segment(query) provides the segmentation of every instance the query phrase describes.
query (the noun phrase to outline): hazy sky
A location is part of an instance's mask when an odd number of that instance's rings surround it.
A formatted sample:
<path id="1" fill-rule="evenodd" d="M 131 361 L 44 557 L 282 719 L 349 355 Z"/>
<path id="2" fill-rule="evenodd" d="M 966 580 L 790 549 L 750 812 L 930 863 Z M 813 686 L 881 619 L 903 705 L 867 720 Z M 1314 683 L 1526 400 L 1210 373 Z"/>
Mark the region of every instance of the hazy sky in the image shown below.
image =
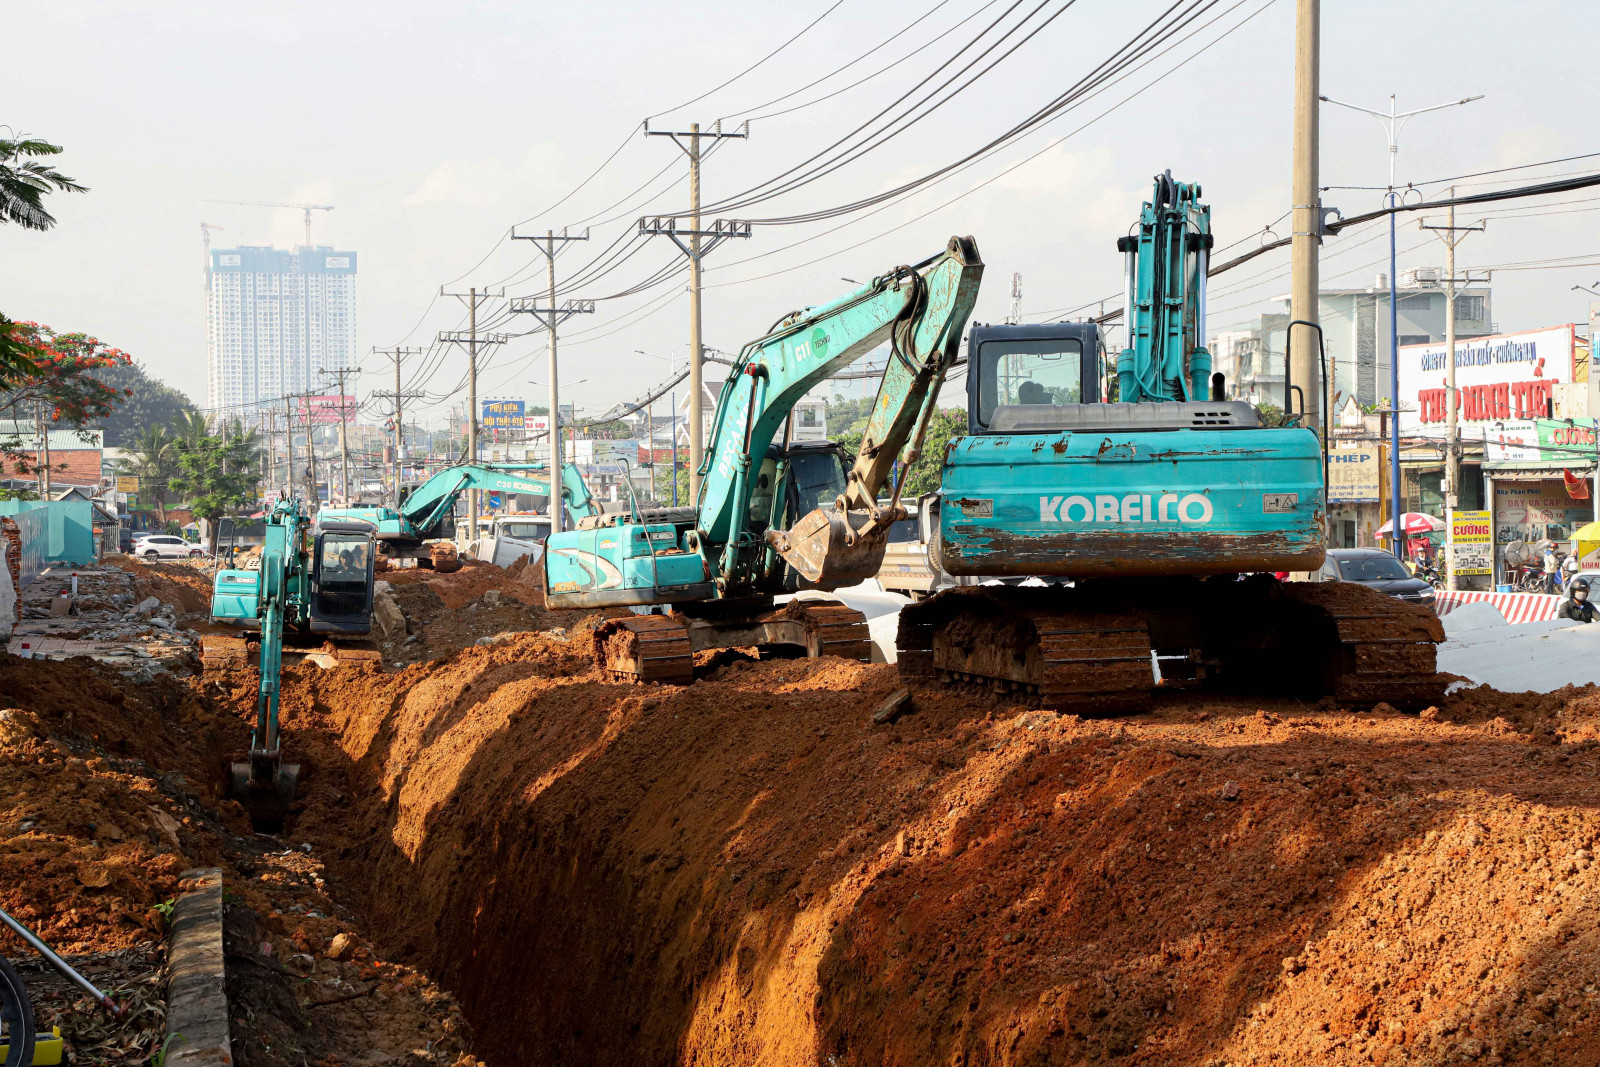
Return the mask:
<path id="1" fill-rule="evenodd" d="M 45 235 L 0 227 L 0 311 L 89 333 L 132 352 L 155 375 L 205 401 L 205 319 L 200 222 L 222 225 L 214 244 L 300 242 L 301 213 L 203 203 L 205 197 L 335 204 L 314 222 L 315 241 L 359 251 L 359 346 L 419 345 L 462 322 L 461 304 L 435 294 L 477 283 L 520 296 L 543 286 L 543 261 L 506 231 L 593 227 L 557 264 L 569 276 L 634 227 L 637 216 L 684 206 L 686 165 L 669 140 L 642 136 L 641 120 L 663 129 L 756 115 L 748 141 L 728 141 L 704 166 L 706 201 L 741 191 L 802 162 L 925 78 L 1010 2 L 878 3 L 670 3 L 158 3 L 62 1 L 21 5 L 7 13 L 8 59 L 0 71 L 0 124 L 65 145 L 58 165 L 93 191 L 49 201 L 62 223 Z M 706 343 L 732 351 L 794 306 L 826 302 L 868 276 L 937 252 L 952 233 L 974 234 L 988 266 L 976 318 L 1005 316 L 1013 271 L 1022 273 L 1024 317 L 1036 319 L 1120 292 L 1116 239 L 1135 219 L 1157 170 L 1203 184 L 1219 246 L 1246 239 L 1289 209 L 1293 2 L 1223 2 L 1212 26 L 1014 146 L 898 204 L 819 224 L 762 227 L 707 260 Z M 1324 2 L 1322 92 L 1377 108 L 1396 92 L 1402 111 L 1482 92 L 1484 101 L 1416 118 L 1403 132 L 1397 172 L 1404 183 L 1600 151 L 1586 47 L 1596 28 L 1593 2 Z M 963 156 L 1078 81 L 1165 8 L 1147 0 L 1079 0 L 1002 65 L 908 131 L 819 182 L 732 214 L 760 219 L 794 214 L 870 196 Z M 1588 295 L 1570 288 L 1600 278 L 1600 199 L 1580 193 L 1494 210 L 1487 233 L 1462 245 L 1461 268 L 1588 255 L 1588 266 L 1497 273 L 1493 316 L 1505 331 L 1585 319 Z M 682 357 L 687 348 L 687 300 L 681 275 L 641 294 L 608 301 L 564 329 L 561 371 L 572 399 L 591 414 L 639 392 L 666 369 L 635 349 Z M 1387 170 L 1384 134 L 1374 119 L 1324 106 L 1321 180 L 1328 185 L 1380 185 Z M 1246 318 L 1287 289 L 1287 254 L 1279 251 L 1212 283 L 1212 325 Z M 480 374 L 480 396 L 543 398 L 545 338 L 537 333 L 505 345 Z M 1367 286 L 1386 265 L 1381 227 L 1333 239 L 1324 250 L 1325 286 Z M 681 257 L 662 241 L 570 295 L 607 297 Z M 406 363 L 407 385 L 441 399 L 461 385 L 466 360 L 454 352 Z M 1401 268 L 1440 265 L 1442 248 L 1410 223 L 1400 234 Z M 760 117 L 841 89 L 921 47 L 921 51 L 861 85 L 787 115 Z M 1378 191 L 1326 192 L 1348 215 L 1377 206 Z M 684 108 L 770 52 L 826 11 L 823 20 L 754 71 Z M 393 387 L 383 359 L 367 355 L 360 390 Z M 1516 174 L 1516 179 L 1596 167 L 1599 157 Z M 904 29 L 905 33 L 839 74 L 802 89 Z M 569 199 L 547 212 L 620 147 L 614 160 Z M 524 315 L 499 328 L 530 329 Z"/>

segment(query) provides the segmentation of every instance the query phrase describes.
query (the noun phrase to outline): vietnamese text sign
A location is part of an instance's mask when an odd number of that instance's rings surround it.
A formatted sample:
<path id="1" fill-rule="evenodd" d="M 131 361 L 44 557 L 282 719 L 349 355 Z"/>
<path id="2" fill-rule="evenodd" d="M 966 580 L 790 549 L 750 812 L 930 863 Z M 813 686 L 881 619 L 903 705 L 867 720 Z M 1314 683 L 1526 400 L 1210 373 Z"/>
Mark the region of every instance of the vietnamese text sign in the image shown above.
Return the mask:
<path id="1" fill-rule="evenodd" d="M 116 476 L 116 491 L 120 493 L 137 493 L 140 488 L 140 480 L 138 476 L 122 475 Z"/>
<path id="2" fill-rule="evenodd" d="M 1569 496 L 1560 478 L 1531 481 L 1508 481 L 1497 478 L 1494 487 L 1494 522 L 1496 544 L 1506 544 L 1518 539 L 1533 542 L 1547 537 L 1559 541 L 1568 539 L 1573 531 L 1589 522 L 1594 515 L 1590 501 L 1575 502 Z"/>
<path id="3" fill-rule="evenodd" d="M 1376 447 L 1364 449 L 1333 449 L 1328 454 L 1328 503 L 1377 502 L 1380 498 L 1380 465 Z"/>
<path id="4" fill-rule="evenodd" d="M 1455 575 L 1492 574 L 1492 529 L 1489 512 L 1485 510 L 1450 511 L 1448 541 L 1450 548 L 1450 565 Z"/>
<path id="5" fill-rule="evenodd" d="M 1546 417 L 1555 384 L 1572 382 L 1575 332 L 1571 324 L 1541 330 L 1460 340 L 1456 344 L 1456 369 L 1459 421 L 1471 435 L 1508 420 L 1529 420 Z M 1446 393 L 1448 370 L 1444 344 L 1402 345 L 1399 350 L 1401 429 L 1406 434 L 1436 437 L 1444 435 L 1448 415 Z"/>
<path id="6" fill-rule="evenodd" d="M 482 404 L 481 426 L 486 429 L 524 429 L 524 400 L 484 400 Z"/>

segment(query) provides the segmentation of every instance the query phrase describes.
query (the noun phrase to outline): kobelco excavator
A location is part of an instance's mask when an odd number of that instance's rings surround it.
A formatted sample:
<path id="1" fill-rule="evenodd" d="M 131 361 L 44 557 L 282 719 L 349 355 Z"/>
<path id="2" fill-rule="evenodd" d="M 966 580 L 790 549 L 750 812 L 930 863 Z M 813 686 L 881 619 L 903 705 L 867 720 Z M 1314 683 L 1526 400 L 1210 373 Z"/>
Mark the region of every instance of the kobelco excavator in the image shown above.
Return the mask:
<path id="1" fill-rule="evenodd" d="M 363 521 L 374 525 L 380 552 L 390 560 L 413 559 L 431 566 L 436 558 L 425 541 L 453 537 L 452 509 L 461 492 L 472 490 L 552 497 L 544 463 L 508 464 L 462 464 L 441 470 L 407 493 L 398 508 L 385 505 L 358 505 L 320 510 L 321 521 Z M 552 506 L 564 505 L 575 520 L 600 512 L 575 464 L 564 464 L 560 485 L 560 503 L 552 502 Z M 448 559 L 456 559 L 452 548 Z"/>
<path id="2" fill-rule="evenodd" d="M 980 284 L 982 263 L 971 238 L 952 238 L 944 252 L 913 266 L 898 267 L 826 306 L 793 312 L 741 350 L 720 393 L 695 508 L 645 510 L 581 520 L 576 530 L 552 535 L 546 545 L 546 604 L 550 609 L 650 605 L 669 612 L 608 620 L 595 631 L 596 661 L 618 681 L 692 682 L 694 651 L 727 647 L 784 646 L 813 656 L 827 654 L 867 659 L 871 648 L 863 615 L 835 601 L 799 599 L 774 610 L 774 595 L 800 588 L 831 590 L 858 582 L 878 572 L 890 523 L 904 516 L 897 482 L 887 505 L 878 501 L 898 460 L 902 474 L 918 456 L 939 388 L 954 359 Z M 790 441 L 791 409 L 808 391 L 887 340 L 888 365 L 858 453 L 848 471 L 840 450 L 824 443 L 801 445 Z"/>
<path id="3" fill-rule="evenodd" d="M 937 560 L 948 574 L 984 578 L 1050 577 L 1061 580 L 1045 587 L 988 585 L 948 590 L 900 612 L 898 666 L 907 681 L 939 680 L 1040 697 L 1047 706 L 1082 714 L 1143 710 L 1153 698 L 1155 658 L 1164 684 L 1198 682 L 1278 694 L 1329 695 L 1344 703 L 1416 706 L 1440 699 L 1434 647 L 1444 634 L 1433 612 L 1349 583 L 1278 581 L 1271 572 L 1315 572 L 1324 561 L 1325 460 L 1316 433 L 1300 424 L 1306 383 L 1284 383 L 1286 423 L 1272 424 L 1249 401 L 1230 399 L 1206 348 L 1205 289 L 1212 235 L 1199 185 L 1159 175 L 1134 232 L 1118 241 L 1125 258 L 1126 346 L 1107 368 L 1095 324 L 974 325 L 968 343 L 967 436 L 951 443 L 943 467 Z"/>
<path id="4" fill-rule="evenodd" d="M 258 824 L 280 824 L 294 795 L 300 766 L 282 762 L 279 723 L 280 675 L 286 649 L 342 661 L 375 661 L 380 655 L 369 639 L 373 609 L 375 542 L 372 523 L 323 517 L 313 529 L 300 500 L 290 497 L 278 500 L 267 517 L 258 569 L 219 568 L 214 579 L 210 614 L 215 621 L 254 632 L 250 638 L 204 637 L 204 666 L 213 669 L 243 666 L 254 646 L 259 671 L 256 716 L 248 758 L 231 765 L 232 792 Z"/>

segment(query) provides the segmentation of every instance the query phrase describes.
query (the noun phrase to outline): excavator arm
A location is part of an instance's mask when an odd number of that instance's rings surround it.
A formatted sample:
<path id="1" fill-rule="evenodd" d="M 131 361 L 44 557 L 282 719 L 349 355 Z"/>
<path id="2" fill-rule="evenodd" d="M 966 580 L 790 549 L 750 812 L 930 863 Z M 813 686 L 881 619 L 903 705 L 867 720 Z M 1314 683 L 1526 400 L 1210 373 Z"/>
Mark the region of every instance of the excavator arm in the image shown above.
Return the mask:
<path id="1" fill-rule="evenodd" d="M 713 546 L 721 546 L 714 566 L 724 589 L 745 582 L 767 548 L 748 529 L 752 474 L 796 403 L 815 386 L 888 340 L 889 362 L 845 492 L 832 512 L 814 511 L 786 535 L 775 530 L 766 536 L 774 548 L 811 581 L 824 587 L 851 582 L 866 568 L 875 573 L 895 507 L 881 510 L 876 502 L 896 459 L 915 459 L 940 385 L 956 353 L 979 287 L 983 266 L 973 239 L 955 237 L 941 254 L 914 266 L 899 267 L 831 304 L 786 315 L 766 337 L 745 344 L 721 393 L 704 464 L 695 536 L 709 564 Z"/>
<path id="2" fill-rule="evenodd" d="M 545 472 L 544 464 L 507 464 L 487 465 L 467 464 L 446 469 L 432 476 L 412 491 L 400 508 L 400 514 L 412 530 L 430 530 L 450 510 L 461 491 L 478 490 L 546 496 L 551 495 L 548 477 L 534 478 L 529 476 L 530 472 Z"/>

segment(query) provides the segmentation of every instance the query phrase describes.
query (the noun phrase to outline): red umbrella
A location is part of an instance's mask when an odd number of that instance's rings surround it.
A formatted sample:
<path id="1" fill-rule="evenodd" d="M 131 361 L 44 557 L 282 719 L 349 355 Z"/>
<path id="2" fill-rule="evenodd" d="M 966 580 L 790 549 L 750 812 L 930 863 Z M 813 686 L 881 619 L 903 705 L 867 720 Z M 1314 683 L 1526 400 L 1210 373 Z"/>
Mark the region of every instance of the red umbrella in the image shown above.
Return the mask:
<path id="1" fill-rule="evenodd" d="M 1406 512 L 1401 517 L 1401 530 L 1407 534 L 1423 534 L 1442 531 L 1446 528 L 1444 522 L 1427 514 Z M 1389 536 L 1394 528 L 1392 519 L 1377 530 L 1378 536 Z"/>

